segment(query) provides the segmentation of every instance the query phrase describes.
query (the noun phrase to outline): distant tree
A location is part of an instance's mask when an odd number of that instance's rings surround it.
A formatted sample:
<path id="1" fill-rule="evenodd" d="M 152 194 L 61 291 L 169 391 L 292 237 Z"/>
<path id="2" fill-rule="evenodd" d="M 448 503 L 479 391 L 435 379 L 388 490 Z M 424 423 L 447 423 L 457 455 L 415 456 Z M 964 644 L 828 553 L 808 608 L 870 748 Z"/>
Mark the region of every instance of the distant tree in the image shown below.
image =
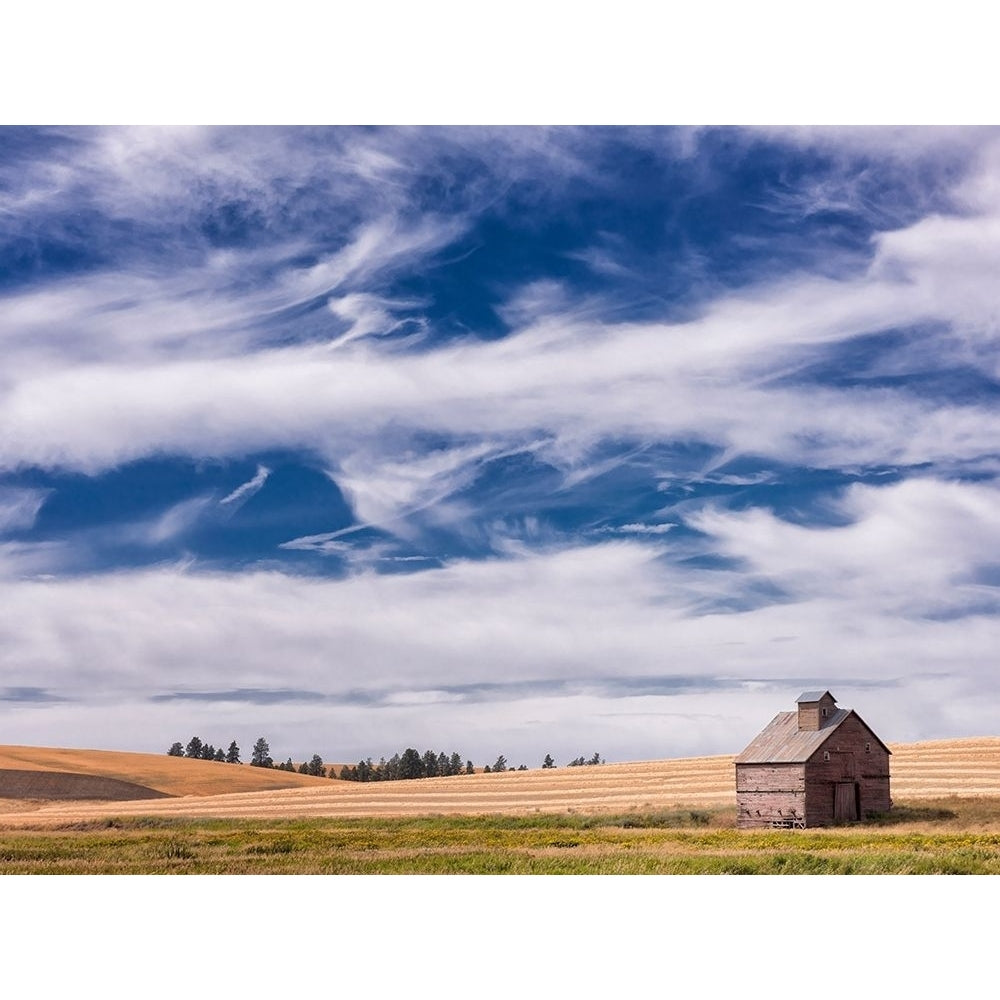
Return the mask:
<path id="1" fill-rule="evenodd" d="M 433 777 L 438 776 L 438 756 L 433 750 L 427 750 L 422 757 L 423 773 L 423 777 Z"/>
<path id="2" fill-rule="evenodd" d="M 225 762 L 232 764 L 240 764 L 240 750 L 235 741 L 232 741 L 225 755 Z"/>
<path id="3" fill-rule="evenodd" d="M 201 755 L 203 744 L 199 737 L 193 736 L 188 743 L 185 752 L 185 756 L 191 758 L 199 758 Z"/>
<path id="4" fill-rule="evenodd" d="M 492 768 L 492 772 L 502 772 L 507 770 L 507 762 L 505 757 L 501 754 L 498 757 Z"/>
<path id="5" fill-rule="evenodd" d="M 604 762 L 599 753 L 595 752 L 593 756 L 588 760 L 586 762 L 587 765 L 596 765 L 603 764 Z"/>
<path id="6" fill-rule="evenodd" d="M 215 756 L 215 749 L 213 745 L 209 744 L 203 744 L 199 755 L 201 759 L 208 760 L 214 760 Z"/>
<path id="7" fill-rule="evenodd" d="M 526 765 L 522 763 L 522 764 L 518 766 L 517 770 L 520 771 L 527 771 L 528 769 Z"/>
<path id="8" fill-rule="evenodd" d="M 220 762 L 226 762 L 226 753 L 220 746 L 215 752 L 213 760 Z"/>
<path id="9" fill-rule="evenodd" d="M 554 760 L 550 754 L 546 754 L 542 766 L 543 769 L 550 769 L 556 767 Z"/>
<path id="10" fill-rule="evenodd" d="M 268 768 L 273 768 L 273 760 L 270 756 L 270 750 L 268 742 L 261 736 L 254 745 L 250 763 L 251 766 Z"/>
<path id="11" fill-rule="evenodd" d="M 179 742 L 174 742 L 167 752 L 168 755 L 174 757 L 181 757 L 185 756 L 184 746 Z"/>
<path id="12" fill-rule="evenodd" d="M 326 769 L 324 766 L 322 758 L 318 755 L 314 753 L 307 766 L 307 773 L 313 776 L 322 777 L 326 777 Z"/>
<path id="13" fill-rule="evenodd" d="M 465 772 L 467 775 L 471 775 L 475 773 L 475 769 L 472 761 L 467 759 L 465 768 Z"/>
<path id="14" fill-rule="evenodd" d="M 438 754 L 436 761 L 436 768 L 438 776 L 448 776 L 452 773 L 451 771 L 449 758 L 443 751 Z"/>
<path id="15" fill-rule="evenodd" d="M 586 762 L 584 757 L 581 756 L 570 761 L 567 765 L 572 767 L 577 766 L 583 766 Z"/>
<path id="16" fill-rule="evenodd" d="M 399 773 L 398 777 L 402 779 L 411 779 L 423 777 L 424 773 L 423 768 L 423 761 L 418 751 L 413 748 L 407 748 L 401 756 L 400 761 Z"/>
<path id="17" fill-rule="evenodd" d="M 299 766 L 296 770 L 301 774 L 309 774 L 309 768 L 308 763 L 304 761 Z"/>
<path id="18" fill-rule="evenodd" d="M 463 768 L 461 757 L 457 752 L 451 754 L 449 761 L 449 775 L 461 775 Z"/>
<path id="19" fill-rule="evenodd" d="M 490 765 L 485 765 L 483 769 L 483 773 L 491 773 L 491 769 Z"/>

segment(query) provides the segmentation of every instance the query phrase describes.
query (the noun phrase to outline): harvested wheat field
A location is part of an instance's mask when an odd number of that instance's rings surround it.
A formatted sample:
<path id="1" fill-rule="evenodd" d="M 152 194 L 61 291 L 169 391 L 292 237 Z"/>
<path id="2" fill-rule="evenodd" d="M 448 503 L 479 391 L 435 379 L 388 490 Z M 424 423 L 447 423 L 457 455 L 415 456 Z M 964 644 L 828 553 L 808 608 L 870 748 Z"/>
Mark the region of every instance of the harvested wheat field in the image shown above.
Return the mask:
<path id="1" fill-rule="evenodd" d="M 734 761 L 730 755 L 579 767 L 469 775 L 408 781 L 361 784 L 254 768 L 155 755 L 0 746 L 0 796 L 6 771 L 23 771 L 34 766 L 43 771 L 97 775 L 128 782 L 172 796 L 168 798 L 102 801 L 0 798 L 0 823 L 7 825 L 78 822 L 110 815 L 215 818 L 398 817 L 423 815 L 646 812 L 683 807 L 720 808 L 735 804 Z M 979 738 L 892 745 L 892 795 L 897 801 L 948 796 L 1000 796 L 1000 738 Z"/>

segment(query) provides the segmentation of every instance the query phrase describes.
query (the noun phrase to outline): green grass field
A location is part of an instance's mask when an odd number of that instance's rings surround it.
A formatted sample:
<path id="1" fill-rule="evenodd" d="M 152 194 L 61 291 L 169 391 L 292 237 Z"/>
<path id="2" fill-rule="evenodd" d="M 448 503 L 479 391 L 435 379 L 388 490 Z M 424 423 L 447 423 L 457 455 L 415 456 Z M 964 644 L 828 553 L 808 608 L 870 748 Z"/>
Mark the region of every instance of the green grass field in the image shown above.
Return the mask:
<path id="1" fill-rule="evenodd" d="M 869 823 L 825 830 L 742 832 L 733 829 L 730 810 L 617 815 L 535 814 L 529 816 L 437 817 L 396 819 L 204 820 L 135 817 L 87 822 L 55 829 L 0 830 L 0 874 L 934 874 L 1000 874 L 1000 799 L 955 799 L 899 805 L 890 815 Z"/>

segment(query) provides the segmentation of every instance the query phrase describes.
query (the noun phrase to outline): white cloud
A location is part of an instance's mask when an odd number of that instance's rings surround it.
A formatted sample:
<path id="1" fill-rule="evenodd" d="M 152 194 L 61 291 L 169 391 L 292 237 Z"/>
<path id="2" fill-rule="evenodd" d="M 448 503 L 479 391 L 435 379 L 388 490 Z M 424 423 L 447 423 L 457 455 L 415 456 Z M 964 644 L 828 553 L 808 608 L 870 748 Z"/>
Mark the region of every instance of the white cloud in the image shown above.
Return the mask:
<path id="1" fill-rule="evenodd" d="M 831 513 L 849 521 L 841 527 L 807 527 L 790 523 L 761 508 L 738 513 L 710 508 L 686 518 L 690 525 L 712 536 L 712 550 L 742 561 L 750 572 L 782 586 L 801 599 L 816 595 L 837 595 L 838 601 L 854 601 L 904 618 L 946 614 L 970 608 L 1000 610 L 1000 589 L 978 583 L 977 570 L 997 566 L 996 552 L 1000 551 L 1000 490 L 993 484 L 948 483 L 927 479 L 915 479 L 880 488 L 854 485 L 832 506 Z"/>
<path id="2" fill-rule="evenodd" d="M 653 524 L 637 523 L 624 524 L 616 527 L 606 527 L 601 529 L 601 532 L 627 534 L 652 535 L 658 535 L 665 534 L 677 526 L 670 523 Z"/>

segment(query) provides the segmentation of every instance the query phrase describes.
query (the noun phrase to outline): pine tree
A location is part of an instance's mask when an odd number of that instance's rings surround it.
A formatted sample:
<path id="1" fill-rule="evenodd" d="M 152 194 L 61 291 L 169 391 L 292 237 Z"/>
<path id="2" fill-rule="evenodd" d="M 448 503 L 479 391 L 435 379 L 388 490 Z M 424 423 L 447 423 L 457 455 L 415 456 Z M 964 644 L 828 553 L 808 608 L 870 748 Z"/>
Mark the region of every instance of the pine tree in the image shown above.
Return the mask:
<path id="1" fill-rule="evenodd" d="M 218 762 L 226 762 L 226 756 L 225 752 L 220 746 L 215 752 L 213 759 Z"/>
<path id="2" fill-rule="evenodd" d="M 326 777 L 326 768 L 324 767 L 322 758 L 318 755 L 314 754 L 309 762 L 307 766 L 307 773 L 313 776 Z"/>
<path id="3" fill-rule="evenodd" d="M 505 757 L 501 754 L 498 757 L 492 768 L 493 773 L 507 771 L 507 762 Z"/>
<path id="4" fill-rule="evenodd" d="M 555 768 L 556 766 L 555 762 L 550 754 L 546 754 L 542 766 L 543 769 L 548 769 Z"/>
<path id="5" fill-rule="evenodd" d="M 273 760 L 270 756 L 270 749 L 268 744 L 264 737 L 260 737 L 254 745 L 250 765 L 252 766 L 269 768 L 273 768 Z"/>
<path id="6" fill-rule="evenodd" d="M 407 748 L 399 759 L 399 769 L 398 778 L 403 779 L 412 779 L 424 777 L 423 763 L 422 759 L 418 751 L 413 748 Z"/>
<path id="7" fill-rule="evenodd" d="M 185 756 L 184 747 L 180 742 L 174 742 L 166 753 L 170 756 L 177 757 L 181 757 Z"/>
<path id="8" fill-rule="evenodd" d="M 195 736 L 188 742 L 185 752 L 185 756 L 191 758 L 200 758 L 203 745 L 199 737 Z"/>
<path id="9" fill-rule="evenodd" d="M 231 743 L 225 756 L 226 763 L 236 764 L 240 764 L 240 750 L 234 739 Z"/>

